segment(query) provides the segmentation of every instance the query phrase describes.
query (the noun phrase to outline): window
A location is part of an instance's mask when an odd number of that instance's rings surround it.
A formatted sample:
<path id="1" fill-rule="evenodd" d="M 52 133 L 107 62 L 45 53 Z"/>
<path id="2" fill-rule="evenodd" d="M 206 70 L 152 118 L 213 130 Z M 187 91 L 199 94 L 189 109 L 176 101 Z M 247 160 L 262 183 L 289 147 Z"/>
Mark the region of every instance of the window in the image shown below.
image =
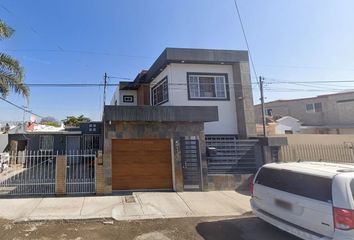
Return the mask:
<path id="1" fill-rule="evenodd" d="M 123 102 L 128 103 L 134 103 L 134 96 L 132 95 L 124 95 L 123 98 Z"/>
<path id="2" fill-rule="evenodd" d="M 200 100 L 198 99 L 220 100 L 225 100 L 229 99 L 227 74 L 222 74 L 200 73 L 187 73 L 188 89 L 188 95 L 191 100 L 195 99 Z"/>
<path id="3" fill-rule="evenodd" d="M 309 103 L 311 104 L 306 104 L 306 111 L 309 112 L 322 112 L 322 103 Z"/>
<path id="4" fill-rule="evenodd" d="M 117 105 L 117 100 L 115 100 L 115 105 Z"/>
<path id="5" fill-rule="evenodd" d="M 83 138 L 83 149 L 86 150 L 98 150 L 99 148 L 99 135 L 84 135 Z"/>
<path id="6" fill-rule="evenodd" d="M 96 132 L 97 128 L 96 130 L 96 124 L 89 124 L 89 132 Z"/>
<path id="7" fill-rule="evenodd" d="M 159 82 L 153 87 L 152 88 L 151 93 L 152 91 L 152 101 L 153 105 L 159 105 L 168 102 L 168 81 L 166 76 L 164 79 Z"/>
<path id="8" fill-rule="evenodd" d="M 272 116 L 273 114 L 272 115 L 273 111 L 272 109 L 266 109 L 266 115 L 268 116 Z"/>
<path id="9" fill-rule="evenodd" d="M 354 179 L 352 180 L 351 181 L 350 185 L 353 198 L 354 201 Z"/>
<path id="10" fill-rule="evenodd" d="M 314 104 L 315 112 L 322 112 L 322 103 L 316 103 Z"/>
<path id="11" fill-rule="evenodd" d="M 54 137 L 49 135 L 44 135 L 39 137 L 39 150 L 46 151 L 52 151 L 54 148 Z"/>
<path id="12" fill-rule="evenodd" d="M 314 110 L 314 106 L 311 102 L 311 104 L 306 104 L 306 111 L 309 112 L 313 112 Z"/>
<path id="13" fill-rule="evenodd" d="M 328 178 L 317 176 L 300 173 L 286 170 L 282 170 L 267 168 L 262 168 L 259 173 L 256 179 L 255 183 L 268 187 L 294 194 L 313 199 L 317 200 L 332 203 L 332 180 Z"/>

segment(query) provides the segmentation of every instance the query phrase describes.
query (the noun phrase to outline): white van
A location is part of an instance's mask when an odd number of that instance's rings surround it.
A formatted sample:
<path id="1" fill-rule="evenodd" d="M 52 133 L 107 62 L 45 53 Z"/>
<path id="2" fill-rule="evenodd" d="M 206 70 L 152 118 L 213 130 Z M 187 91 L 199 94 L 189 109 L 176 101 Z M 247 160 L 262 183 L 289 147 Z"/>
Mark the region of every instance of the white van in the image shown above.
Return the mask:
<path id="1" fill-rule="evenodd" d="M 273 225 L 302 239 L 309 240 L 354 240 L 354 166 L 338 164 L 307 162 L 299 162 L 294 163 L 275 163 L 264 165 L 257 173 L 251 187 L 252 194 L 251 203 L 253 211 L 256 216 Z"/>

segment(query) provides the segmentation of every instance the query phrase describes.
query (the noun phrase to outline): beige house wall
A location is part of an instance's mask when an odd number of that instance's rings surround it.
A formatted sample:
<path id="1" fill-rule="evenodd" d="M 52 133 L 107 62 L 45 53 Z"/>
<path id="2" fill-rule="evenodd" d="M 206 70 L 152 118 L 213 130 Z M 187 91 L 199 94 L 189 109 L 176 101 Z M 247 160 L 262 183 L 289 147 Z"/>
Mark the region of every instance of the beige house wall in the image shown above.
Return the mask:
<path id="1" fill-rule="evenodd" d="M 302 99 L 290 100 L 275 101 L 265 104 L 265 109 L 272 109 L 273 115 L 274 116 L 278 115 L 283 116 L 291 116 L 295 118 L 300 120 L 304 125 L 329 125 L 354 124 L 354 92 L 349 92 L 347 93 L 336 94 L 328 95 L 324 95 L 312 98 L 306 98 Z M 306 105 L 311 103 L 322 103 L 322 112 L 306 112 Z M 262 123 L 261 110 L 260 105 L 256 105 L 255 108 L 256 119 L 257 123 Z"/>
<path id="2" fill-rule="evenodd" d="M 324 134 L 292 134 L 290 135 L 276 135 L 278 136 L 282 136 L 287 137 L 288 141 L 288 145 L 301 144 L 320 144 L 325 145 L 336 144 L 334 145 L 349 143 L 347 142 L 354 143 L 354 135 L 344 135 Z"/>

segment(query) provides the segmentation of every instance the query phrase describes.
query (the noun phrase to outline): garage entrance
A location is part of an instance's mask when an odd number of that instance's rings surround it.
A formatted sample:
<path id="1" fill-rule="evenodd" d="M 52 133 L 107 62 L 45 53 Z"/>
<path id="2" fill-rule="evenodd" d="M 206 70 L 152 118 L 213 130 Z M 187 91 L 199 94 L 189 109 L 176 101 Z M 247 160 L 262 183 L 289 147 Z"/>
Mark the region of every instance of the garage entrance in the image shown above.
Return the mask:
<path id="1" fill-rule="evenodd" d="M 112 139 L 112 190 L 127 190 L 150 189 L 158 190 L 166 189 L 173 190 L 171 150 L 171 144 L 170 139 Z"/>

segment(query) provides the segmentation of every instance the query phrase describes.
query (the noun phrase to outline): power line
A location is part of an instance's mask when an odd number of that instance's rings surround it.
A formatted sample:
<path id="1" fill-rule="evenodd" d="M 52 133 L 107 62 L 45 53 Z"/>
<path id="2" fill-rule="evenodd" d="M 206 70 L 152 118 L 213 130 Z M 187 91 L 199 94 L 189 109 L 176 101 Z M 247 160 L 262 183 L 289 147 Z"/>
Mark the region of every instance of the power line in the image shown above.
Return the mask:
<path id="1" fill-rule="evenodd" d="M 245 41 L 249 55 L 253 71 L 258 82 L 258 77 L 255 66 L 252 56 L 251 52 L 247 38 L 243 23 L 239 9 L 237 2 L 237 0 L 234 0 L 234 2 L 236 9 L 238 17 L 242 30 Z"/>
<path id="2" fill-rule="evenodd" d="M 265 88 L 265 90 L 272 92 L 348 92 L 353 91 L 354 93 L 354 89 L 326 89 L 308 89 L 290 88 L 274 88 L 276 89 L 269 88 Z"/>
<path id="3" fill-rule="evenodd" d="M 354 69 L 348 68 L 337 68 L 321 66 L 313 66 L 295 65 L 265 65 L 261 67 L 272 68 L 287 68 L 302 69 L 319 70 L 339 71 L 354 71 Z"/>
<path id="4" fill-rule="evenodd" d="M 268 83 L 266 84 L 282 83 L 286 84 L 299 83 L 305 84 L 310 83 L 353 83 L 354 81 L 354 79 L 342 80 L 319 80 L 301 81 L 294 81 L 281 79 L 267 78 L 266 79 L 271 81 L 266 82 Z"/>
<path id="5" fill-rule="evenodd" d="M 338 90 L 342 90 L 344 89 L 340 89 L 334 88 L 333 84 L 329 86 L 325 84 L 319 84 L 315 85 L 310 83 L 311 84 L 295 83 L 287 83 L 292 85 L 308 87 L 313 89 L 314 87 L 316 91 L 317 90 L 320 89 L 327 90 L 331 90 L 335 91 Z M 341 86 L 336 85 L 338 86 L 335 86 L 335 87 L 339 87 Z M 346 87 L 347 86 L 343 86 L 341 87 Z M 311 89 L 307 89 L 310 90 L 311 90 Z"/>
<path id="6" fill-rule="evenodd" d="M 112 76 L 108 76 L 109 79 L 113 78 L 114 79 L 128 80 L 132 80 L 132 78 L 122 77 Z"/>
<path id="7" fill-rule="evenodd" d="M 19 16 L 13 13 L 13 11 L 9 10 L 7 7 L 2 4 L 0 4 L 0 7 L 6 11 L 7 13 L 20 20 L 25 25 L 35 34 L 39 37 L 43 39 L 44 40 L 45 40 L 43 36 L 32 26 L 26 21 L 22 20 Z M 58 44 L 53 42 L 50 40 L 56 47 L 58 49 L 61 51 L 63 51 L 63 48 L 59 45 Z"/>
<path id="8" fill-rule="evenodd" d="M 40 118 L 44 118 L 43 117 L 37 114 L 36 114 L 29 110 L 16 104 L 11 102 L 0 96 L 0 99 L 17 108 L 23 110 L 23 111 L 34 115 Z"/>
<path id="9" fill-rule="evenodd" d="M 79 87 L 77 88 L 84 87 L 105 87 L 103 86 L 111 87 L 115 87 L 119 86 L 119 83 L 106 83 L 108 84 L 100 83 L 30 83 L 26 84 L 22 84 L 31 87 L 53 87 L 51 88 L 59 87 L 69 87 L 67 88 L 74 87 L 72 88 Z M 186 83 L 169 83 L 166 85 L 173 86 L 188 86 L 188 84 Z M 243 85 L 240 83 L 225 83 L 226 86 L 241 85 Z M 145 85 L 154 86 L 159 84 L 154 84 L 144 83 L 142 84 L 140 83 L 139 85 Z M 214 83 L 199 83 L 199 85 L 214 85 Z M 251 83 L 255 85 L 259 83 Z"/>
<path id="10" fill-rule="evenodd" d="M 141 58 L 152 59 L 153 57 L 144 56 L 134 55 L 123 54 L 106 52 L 102 51 L 97 51 L 77 50 L 66 50 L 62 49 L 58 50 L 54 49 L 5 49 L 2 51 L 17 52 L 41 52 L 57 54 L 58 53 L 76 54 L 95 55 L 100 55 L 118 57 L 122 57 L 137 58 Z"/>

